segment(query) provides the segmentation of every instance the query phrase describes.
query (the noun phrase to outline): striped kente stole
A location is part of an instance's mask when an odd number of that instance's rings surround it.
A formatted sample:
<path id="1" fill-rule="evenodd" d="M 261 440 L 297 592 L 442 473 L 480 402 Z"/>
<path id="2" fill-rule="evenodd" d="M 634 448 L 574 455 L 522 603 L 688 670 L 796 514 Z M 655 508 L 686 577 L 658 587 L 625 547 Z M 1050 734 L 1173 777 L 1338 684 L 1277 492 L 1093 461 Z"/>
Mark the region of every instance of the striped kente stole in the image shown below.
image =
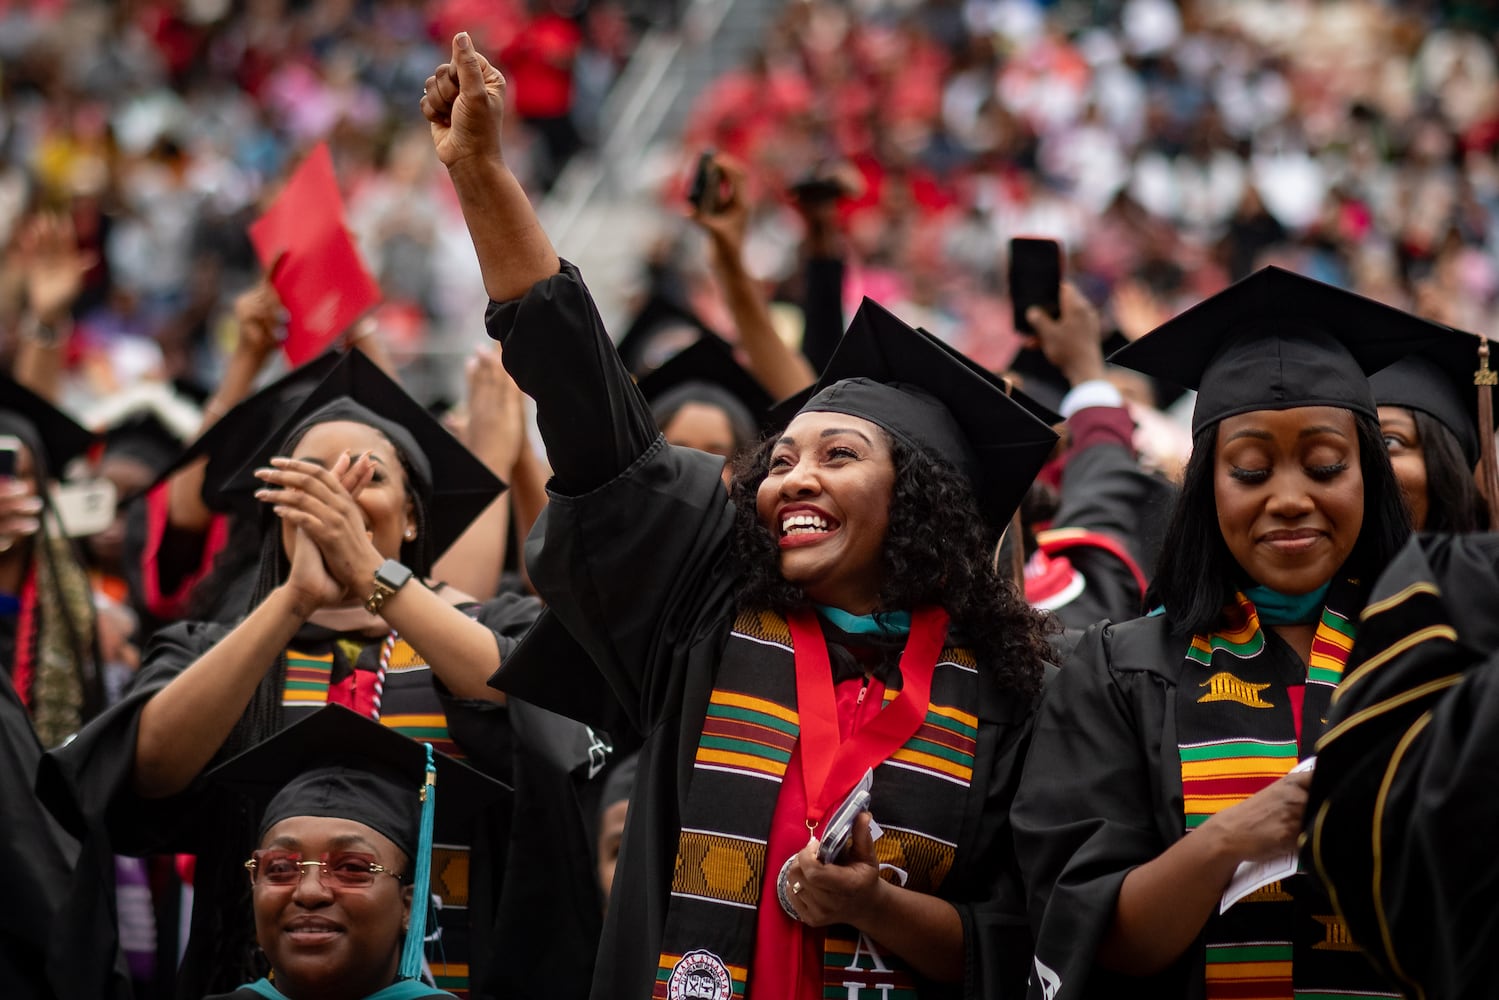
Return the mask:
<path id="1" fill-rule="evenodd" d="M 1309 665 L 1283 643 L 1266 637 L 1254 604 L 1241 593 L 1225 610 L 1218 630 L 1193 636 L 1176 698 L 1185 830 L 1189 833 L 1218 813 L 1241 802 L 1289 773 L 1313 748 L 1324 724 L 1327 708 L 1353 644 L 1360 592 L 1352 580 L 1333 585 L 1315 631 Z M 1317 1000 L 1335 997 L 1394 997 L 1351 940 L 1319 885 L 1302 874 L 1257 890 L 1222 914 L 1215 912 L 1204 929 L 1206 1000 Z"/>
<path id="2" fill-rule="evenodd" d="M 289 649 L 286 654 L 287 668 L 282 704 L 289 724 L 331 702 L 357 709 L 345 692 L 375 673 L 383 639 L 363 641 L 339 640 L 323 652 L 311 653 Z M 393 647 L 385 683 L 386 695 L 378 722 L 413 739 L 432 743 L 434 750 L 462 759 L 464 754 L 451 737 L 439 698 L 431 689 L 429 664 L 404 639 L 398 638 Z M 420 674 L 420 684 L 406 684 L 400 675 Z"/>
<path id="3" fill-rule="evenodd" d="M 761 905 L 774 908 L 774 918 L 787 920 L 773 894 L 761 900 L 767 874 L 775 876 L 786 858 L 766 856 L 769 834 L 782 784 L 800 737 L 795 662 L 790 631 L 784 619 L 771 613 L 746 613 L 737 618 L 724 651 L 700 737 L 681 823 L 675 870 L 653 998 L 730 1000 L 747 994 Z M 925 718 L 916 733 L 874 770 L 871 811 L 884 834 L 874 845 L 885 876 L 917 892 L 936 893 L 953 866 L 977 748 L 977 671 L 973 656 L 963 649 L 945 648 L 937 659 Z M 822 995 L 885 1000 L 915 1000 L 916 978 L 903 963 L 848 927 L 830 927 L 823 943 Z M 899 693 L 886 690 L 882 702 L 887 706 Z"/>

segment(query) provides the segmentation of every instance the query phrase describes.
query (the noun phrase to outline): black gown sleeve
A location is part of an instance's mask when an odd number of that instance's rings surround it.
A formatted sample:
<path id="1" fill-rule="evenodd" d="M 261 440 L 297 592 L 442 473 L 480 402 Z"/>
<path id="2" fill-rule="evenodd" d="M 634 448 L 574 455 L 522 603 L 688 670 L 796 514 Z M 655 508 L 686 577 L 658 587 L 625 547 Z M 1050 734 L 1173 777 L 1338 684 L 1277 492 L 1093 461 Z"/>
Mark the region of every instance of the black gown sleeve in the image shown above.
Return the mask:
<path id="1" fill-rule="evenodd" d="M 725 629 L 732 596 L 732 576 L 726 569 L 733 514 L 720 477 L 721 460 L 700 452 L 668 446 L 656 430 L 644 401 L 623 367 L 574 268 L 566 264 L 558 275 L 540 282 L 518 301 L 490 306 L 489 333 L 504 344 L 504 363 L 522 390 L 537 401 L 538 419 L 556 475 L 549 488 L 550 500 L 528 542 L 526 562 L 537 590 L 612 690 L 626 719 L 644 733 L 682 702 L 682 673 L 668 667 L 682 646 L 702 642 L 708 631 Z M 537 703 L 567 715 L 565 703 L 575 696 L 593 705 L 602 699 L 573 692 L 597 682 L 588 663 L 577 658 L 551 665 L 553 696 Z M 537 685 L 529 686 L 526 697 L 538 699 Z"/>
<path id="2" fill-rule="evenodd" d="M 1084 527 L 1111 535 L 1123 543 L 1147 575 L 1155 563 L 1177 491 L 1175 487 L 1161 477 L 1142 468 L 1130 449 L 1111 443 L 1095 443 L 1070 456 L 1063 471 L 1061 501 L 1053 523 L 1060 527 Z"/>
<path id="3" fill-rule="evenodd" d="M 1089 631 L 1043 696 L 1028 757 L 1011 813 L 1017 854 L 1029 899 L 1029 916 L 1035 939 L 1029 995 L 1034 998 L 1181 996 L 1166 984 L 1183 982 L 1178 968 L 1148 980 L 1115 976 L 1094 968 L 1096 954 L 1111 923 L 1121 885 L 1130 870 L 1157 857 L 1167 847 L 1172 805 L 1160 760 L 1170 731 L 1165 715 L 1171 688 L 1153 670 L 1116 670 L 1114 646 L 1119 626 L 1097 625 Z M 1163 619 L 1144 619 L 1125 626 L 1148 652 L 1158 649 L 1162 663 L 1170 656 L 1169 645 L 1150 632 L 1165 632 Z"/>
<path id="4" fill-rule="evenodd" d="M 1134 548 L 1144 521 L 1154 508 L 1148 474 L 1141 470 L 1128 448 L 1101 442 L 1085 448 L 1069 457 L 1063 472 L 1060 504 L 1051 524 L 1056 528 L 1079 528 L 1105 535 L 1121 545 L 1135 560 L 1135 567 L 1148 572 L 1148 565 L 1142 565 Z M 1133 569 L 1113 551 L 1087 544 L 1070 547 L 1063 554 L 1084 578 L 1086 588 L 1076 600 L 1056 609 L 1056 614 L 1067 627 L 1082 629 L 1104 619 L 1123 622 L 1142 614 L 1143 593 Z"/>
<path id="5" fill-rule="evenodd" d="M 202 622 L 181 622 L 158 631 L 146 648 L 142 667 L 120 701 L 83 727 L 73 740 L 49 752 L 38 777 L 38 791 L 55 811 L 72 813 L 77 822 L 102 821 L 119 853 L 183 852 L 196 854 L 199 825 L 196 820 L 203 815 L 203 792 L 196 787 L 166 799 L 146 799 L 134 792 L 133 773 L 140 715 L 148 701 L 230 631 L 228 626 Z"/>
<path id="6" fill-rule="evenodd" d="M 805 272 L 804 326 L 802 351 L 818 373 L 825 369 L 844 331 L 844 322 L 842 301 L 845 276 L 845 262 L 837 258 L 812 257 L 808 259 Z"/>
<path id="7" fill-rule="evenodd" d="M 559 274 L 537 283 L 520 299 L 489 305 L 485 323 L 490 336 L 502 344 L 504 365 L 520 387 L 536 401 L 538 423 L 554 475 L 550 489 L 559 495 L 582 496 L 615 478 L 639 458 L 660 434 L 647 405 L 620 360 L 577 269 L 565 261 Z"/>
<path id="8" fill-rule="evenodd" d="M 1499 823 L 1499 625 L 1499 536 L 1414 536 L 1376 585 L 1321 741 L 1306 816 L 1308 838 L 1302 860 L 1330 886 L 1355 940 L 1408 996 L 1456 998 L 1491 996 L 1499 976 L 1492 903 L 1499 881 L 1492 849 Z"/>

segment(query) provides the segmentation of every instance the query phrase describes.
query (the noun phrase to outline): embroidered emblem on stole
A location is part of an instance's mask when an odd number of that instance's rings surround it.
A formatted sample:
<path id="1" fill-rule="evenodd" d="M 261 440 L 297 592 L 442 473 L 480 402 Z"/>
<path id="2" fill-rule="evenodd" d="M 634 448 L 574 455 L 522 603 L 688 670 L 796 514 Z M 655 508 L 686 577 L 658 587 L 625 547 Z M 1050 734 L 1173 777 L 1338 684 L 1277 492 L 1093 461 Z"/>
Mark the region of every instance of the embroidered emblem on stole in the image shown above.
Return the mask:
<path id="1" fill-rule="evenodd" d="M 1209 687 L 1209 692 L 1198 699 L 1198 704 L 1231 701 L 1251 708 L 1266 709 L 1275 707 L 1259 698 L 1259 694 L 1271 686 L 1267 683 L 1255 684 L 1243 681 L 1227 671 L 1222 671 L 1213 675 L 1198 687 Z"/>

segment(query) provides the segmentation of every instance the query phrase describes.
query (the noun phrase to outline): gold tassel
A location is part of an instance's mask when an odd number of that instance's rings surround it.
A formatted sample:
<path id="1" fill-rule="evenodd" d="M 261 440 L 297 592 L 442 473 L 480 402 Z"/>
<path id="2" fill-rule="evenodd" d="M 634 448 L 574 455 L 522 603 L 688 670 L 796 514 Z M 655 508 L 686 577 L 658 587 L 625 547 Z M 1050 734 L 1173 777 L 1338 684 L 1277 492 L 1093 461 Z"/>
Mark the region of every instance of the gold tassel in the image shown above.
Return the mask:
<path id="1" fill-rule="evenodd" d="M 1479 489 L 1488 507 L 1491 530 L 1499 530 L 1499 456 L 1496 452 L 1495 426 L 1493 397 L 1494 387 L 1499 384 L 1499 373 L 1490 369 L 1490 348 L 1488 339 L 1480 336 L 1479 351 L 1480 366 L 1473 378 L 1478 394 L 1478 414 L 1480 449 L 1480 460 L 1477 472 Z"/>

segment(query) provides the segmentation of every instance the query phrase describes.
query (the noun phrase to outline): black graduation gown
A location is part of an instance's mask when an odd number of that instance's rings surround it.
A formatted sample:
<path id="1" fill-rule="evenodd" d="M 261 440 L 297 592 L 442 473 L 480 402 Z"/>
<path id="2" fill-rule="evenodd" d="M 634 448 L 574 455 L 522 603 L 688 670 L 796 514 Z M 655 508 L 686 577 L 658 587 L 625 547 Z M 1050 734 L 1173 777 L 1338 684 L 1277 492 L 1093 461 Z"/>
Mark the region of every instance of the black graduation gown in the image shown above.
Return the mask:
<path id="1" fill-rule="evenodd" d="M 1332 887 L 1353 937 L 1413 997 L 1476 998 L 1493 996 L 1499 981 L 1499 868 L 1493 861 L 1499 823 L 1499 535 L 1414 536 L 1377 582 L 1321 744 L 1306 816 L 1309 836 L 1302 859 Z"/>
<path id="2" fill-rule="evenodd" d="M 1070 456 L 1063 470 L 1060 503 L 1051 523 L 1058 528 L 1081 528 L 1109 536 L 1127 549 L 1147 574 L 1157 552 L 1159 530 L 1174 498 L 1174 487 L 1142 470 L 1129 450 L 1114 443 L 1096 443 Z M 1066 628 L 1082 630 L 1102 620 L 1124 621 L 1142 614 L 1143 595 L 1133 572 L 1121 559 L 1103 548 L 1085 545 L 1067 549 L 1064 554 L 1084 580 L 1084 589 L 1073 600 L 1053 609 L 1053 613 Z"/>
<path id="3" fill-rule="evenodd" d="M 1175 711 L 1175 689 L 1190 638 L 1172 637 L 1164 615 L 1115 625 L 1099 624 L 1088 631 L 1043 696 L 1021 784 L 1011 811 L 1017 853 L 1025 881 L 1038 958 L 1060 976 L 1066 997 L 1150 998 L 1187 997 L 1192 968 L 1201 982 L 1201 962 L 1187 957 L 1160 975 L 1148 979 L 1119 977 L 1092 968 L 1094 956 L 1108 927 L 1122 881 L 1130 869 L 1151 860 L 1183 835 L 1183 804 Z M 1031 997 L 1039 997 L 1039 979 L 1033 972 Z M 1085 977 L 1088 987 L 1080 993 L 1074 984 Z"/>
<path id="4" fill-rule="evenodd" d="M 150 698 L 232 630 L 226 624 L 184 621 L 160 631 L 146 651 L 143 667 L 121 701 L 84 727 L 73 741 L 47 754 L 37 788 L 46 803 L 76 797 L 81 823 L 88 826 L 92 843 L 105 842 L 124 854 L 189 853 L 199 855 L 198 878 L 215 869 L 204 858 L 223 848 L 226 824 L 253 832 L 258 820 L 238 795 L 197 782 L 182 794 L 163 800 L 144 800 L 133 791 L 132 774 L 140 713 Z M 483 814 L 474 820 L 488 834 L 470 839 L 470 933 L 476 961 L 470 971 L 472 997 L 491 996 L 481 988 L 489 972 L 481 958 L 489 950 L 478 943 L 492 941 L 504 856 L 494 847 L 508 842 L 508 816 Z M 480 768 L 509 783 L 512 741 L 506 711 L 493 703 L 454 698 L 434 683 L 451 735 Z M 518 637 L 536 618 L 536 602 L 504 595 L 482 606 L 477 618 L 493 630 L 503 659 L 514 647 Z M 212 974 L 204 940 L 195 940 L 210 932 L 196 911 L 215 892 L 239 891 L 243 883 L 237 878 L 233 886 L 211 889 L 198 884 L 192 943 L 184 956 L 178 996 L 200 996 L 205 986 L 199 977 Z M 387 710 L 392 690 L 387 688 Z"/>
<path id="5" fill-rule="evenodd" d="M 43 753 L 27 713 L 7 675 L 0 678 L 0 778 L 4 786 L 5 835 L 0 840 L 0 871 L 6 872 L 5 903 L 0 909 L 0 987 L 7 1000 L 64 1000 L 71 997 L 109 998 L 129 996 L 129 984 L 117 966 L 117 937 L 112 906 L 114 869 L 110 858 L 80 852 L 80 844 L 44 807 L 32 790 Z"/>
<path id="6" fill-rule="evenodd" d="M 734 614 L 735 572 L 728 557 L 734 512 L 721 483 L 719 458 L 666 445 L 617 356 L 576 270 L 566 264 L 559 275 L 539 283 L 519 300 L 489 306 L 489 333 L 504 344 L 504 363 L 522 389 L 534 398 L 555 475 L 550 503 L 527 546 L 527 567 L 553 613 L 585 650 L 592 664 L 575 659 L 515 677 L 502 665 L 498 686 L 556 711 L 567 712 L 572 703 L 594 709 L 608 701 L 602 681 L 617 701 L 618 711 L 645 740 L 595 972 L 592 997 L 649 996 L 656 976 L 683 807 L 707 704 Z M 981 683 L 978 752 L 957 867 L 942 884 L 962 919 L 966 951 L 965 981 L 961 989 L 923 991 L 922 995 L 998 998 L 1018 992 L 1029 950 L 1018 880 L 1010 850 L 1006 808 L 1016 782 L 1030 713 L 990 681 Z"/>

